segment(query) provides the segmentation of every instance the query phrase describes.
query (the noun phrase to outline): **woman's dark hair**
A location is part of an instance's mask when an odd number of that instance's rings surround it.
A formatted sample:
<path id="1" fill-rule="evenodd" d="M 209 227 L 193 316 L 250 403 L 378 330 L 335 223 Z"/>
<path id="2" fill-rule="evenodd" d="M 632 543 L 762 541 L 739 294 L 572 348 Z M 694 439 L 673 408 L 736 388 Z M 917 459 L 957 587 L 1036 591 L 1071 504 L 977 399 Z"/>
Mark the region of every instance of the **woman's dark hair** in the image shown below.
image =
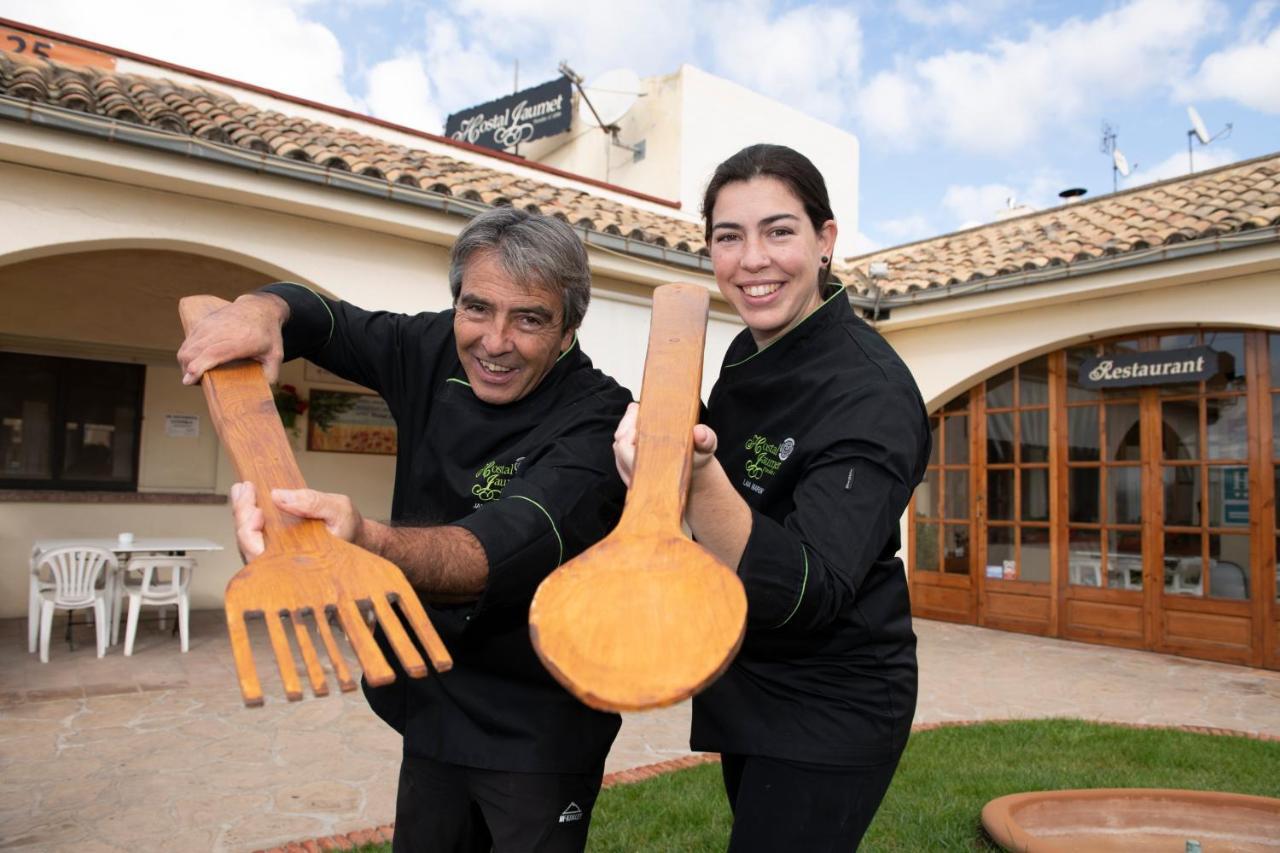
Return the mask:
<path id="1" fill-rule="evenodd" d="M 742 149 L 721 163 L 716 169 L 705 191 L 702 206 L 705 228 L 704 237 L 710 247 L 714 206 L 721 189 L 728 184 L 741 181 L 745 182 L 759 176 L 773 177 L 786 185 L 800 201 L 815 230 L 819 231 L 826 222 L 835 220 L 823 176 L 808 158 L 789 147 L 771 144 L 757 144 Z M 819 276 L 819 286 L 825 285 L 830 272 L 830 263 L 823 266 Z"/>

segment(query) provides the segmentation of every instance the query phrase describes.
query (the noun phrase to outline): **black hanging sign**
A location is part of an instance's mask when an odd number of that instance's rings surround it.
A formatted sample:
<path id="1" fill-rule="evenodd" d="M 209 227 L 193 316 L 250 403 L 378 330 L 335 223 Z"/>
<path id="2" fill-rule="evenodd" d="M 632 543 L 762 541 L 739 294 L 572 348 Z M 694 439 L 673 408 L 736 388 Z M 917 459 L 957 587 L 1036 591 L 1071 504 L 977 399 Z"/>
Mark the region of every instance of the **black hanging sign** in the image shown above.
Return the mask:
<path id="1" fill-rule="evenodd" d="M 552 81 L 449 115 L 446 122 L 445 135 L 453 139 L 497 150 L 501 150 L 544 137 L 569 131 L 572 115 L 571 102 L 572 84 L 569 78 L 563 76 Z"/>
<path id="2" fill-rule="evenodd" d="M 1078 375 L 1079 384 L 1087 388 L 1109 388 L 1195 382 L 1207 380 L 1234 367 L 1234 360 L 1230 354 L 1217 351 L 1206 346 L 1185 349 L 1135 353 L 1115 353 L 1088 359 L 1081 363 Z"/>

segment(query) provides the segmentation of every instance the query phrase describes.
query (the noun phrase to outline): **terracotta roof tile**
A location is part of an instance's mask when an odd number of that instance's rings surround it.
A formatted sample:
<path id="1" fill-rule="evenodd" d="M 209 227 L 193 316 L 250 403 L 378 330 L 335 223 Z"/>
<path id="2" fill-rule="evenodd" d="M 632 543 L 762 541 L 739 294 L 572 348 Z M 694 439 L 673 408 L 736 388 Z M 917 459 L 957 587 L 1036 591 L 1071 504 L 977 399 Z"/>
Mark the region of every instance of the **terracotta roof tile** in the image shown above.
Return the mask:
<path id="1" fill-rule="evenodd" d="M 705 249 L 699 224 L 634 208 L 620 202 L 571 187 L 560 186 L 429 151 L 415 149 L 363 134 L 240 102 L 216 90 L 165 79 L 86 68 L 71 68 L 0 52 L 0 95 L 76 110 L 258 152 L 269 153 L 333 169 L 490 204 L 511 204 L 558 216 L 571 224 L 695 252 Z"/>
<path id="2" fill-rule="evenodd" d="M 84 112 L 382 180 L 488 204 L 509 204 L 555 216 L 573 225 L 706 255 L 700 224 L 635 207 L 579 189 L 546 182 L 425 150 L 415 149 L 363 134 L 240 102 L 219 91 L 164 79 L 85 68 L 72 68 L 0 52 L 0 95 Z M 868 292 L 870 263 L 886 262 L 890 273 L 880 284 L 887 293 L 918 290 L 1052 268 L 1159 246 L 1280 225 L 1280 154 L 1213 170 L 836 262 L 833 272 L 860 293 Z"/>
<path id="3" fill-rule="evenodd" d="M 833 271 L 860 293 L 870 292 L 870 264 L 880 261 L 888 265 L 888 276 L 879 282 L 885 293 L 898 293 L 981 280 L 1015 272 L 1031 272 L 1156 247 L 1280 225 L 1280 153 L 1168 181 L 974 228 L 837 262 Z"/>

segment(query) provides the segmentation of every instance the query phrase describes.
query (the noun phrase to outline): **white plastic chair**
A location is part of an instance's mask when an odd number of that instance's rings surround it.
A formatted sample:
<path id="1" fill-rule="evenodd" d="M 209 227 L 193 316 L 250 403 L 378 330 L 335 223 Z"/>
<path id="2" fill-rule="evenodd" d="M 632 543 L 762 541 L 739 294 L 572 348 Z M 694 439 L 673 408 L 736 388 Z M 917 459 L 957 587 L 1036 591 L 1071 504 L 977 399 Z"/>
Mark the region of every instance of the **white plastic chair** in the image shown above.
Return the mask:
<path id="1" fill-rule="evenodd" d="M 132 656 L 140 609 L 143 604 L 159 606 L 177 605 L 181 652 L 186 653 L 189 647 L 189 585 L 195 559 L 182 557 L 140 556 L 130 560 L 126 568 L 126 575 L 116 589 L 117 602 L 125 595 L 129 598 L 124 655 Z M 120 607 L 117 603 L 114 629 L 117 634 Z M 141 579 L 135 582 L 126 576 L 141 573 Z"/>
<path id="2" fill-rule="evenodd" d="M 91 546 L 72 546 L 52 549 L 37 555 L 33 572 L 33 578 L 46 570 L 50 573 L 51 587 L 38 590 L 40 607 L 39 646 L 41 662 L 48 663 L 48 650 L 54 611 L 59 609 L 70 610 L 93 607 L 98 658 L 103 656 L 107 645 L 109 626 L 108 588 L 98 588 L 97 584 L 104 571 L 113 572 L 117 565 L 117 559 L 111 551 Z"/>
<path id="3" fill-rule="evenodd" d="M 52 582 L 38 566 L 40 551 L 38 547 L 33 545 L 30 556 L 29 567 L 29 599 L 28 622 L 29 653 L 35 653 L 38 648 L 39 629 L 41 602 L 40 593 L 45 590 L 51 590 L 53 586 Z"/>

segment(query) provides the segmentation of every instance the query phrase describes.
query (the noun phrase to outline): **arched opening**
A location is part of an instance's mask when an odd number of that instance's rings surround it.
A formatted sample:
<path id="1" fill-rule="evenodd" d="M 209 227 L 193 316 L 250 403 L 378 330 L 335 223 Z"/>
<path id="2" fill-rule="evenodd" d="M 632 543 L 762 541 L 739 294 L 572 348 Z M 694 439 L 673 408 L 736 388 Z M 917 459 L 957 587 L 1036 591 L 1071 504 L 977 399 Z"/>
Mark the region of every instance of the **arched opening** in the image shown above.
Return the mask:
<path id="1" fill-rule="evenodd" d="M 6 308 L 0 315 L 0 489 L 71 491 L 136 491 L 140 488 L 213 489 L 217 456 L 212 434 L 196 441 L 178 440 L 184 412 L 204 410 L 197 391 L 179 385 L 174 354 L 183 336 L 177 313 L 178 299 L 188 294 L 209 293 L 229 299 L 279 278 L 258 268 L 212 256 L 172 248 L 102 247 L 57 254 L 33 250 L 0 267 L 0 296 Z"/>
<path id="2" fill-rule="evenodd" d="M 1275 554 L 1280 545 L 1275 497 L 1280 481 L 1280 334 L 1262 330 L 1196 328 L 1152 331 L 1067 347 L 1022 361 L 967 389 L 932 415 L 936 451 L 911 508 L 910 555 L 913 607 L 921 615 L 1015 630 L 1280 668 L 1280 613 Z"/>

